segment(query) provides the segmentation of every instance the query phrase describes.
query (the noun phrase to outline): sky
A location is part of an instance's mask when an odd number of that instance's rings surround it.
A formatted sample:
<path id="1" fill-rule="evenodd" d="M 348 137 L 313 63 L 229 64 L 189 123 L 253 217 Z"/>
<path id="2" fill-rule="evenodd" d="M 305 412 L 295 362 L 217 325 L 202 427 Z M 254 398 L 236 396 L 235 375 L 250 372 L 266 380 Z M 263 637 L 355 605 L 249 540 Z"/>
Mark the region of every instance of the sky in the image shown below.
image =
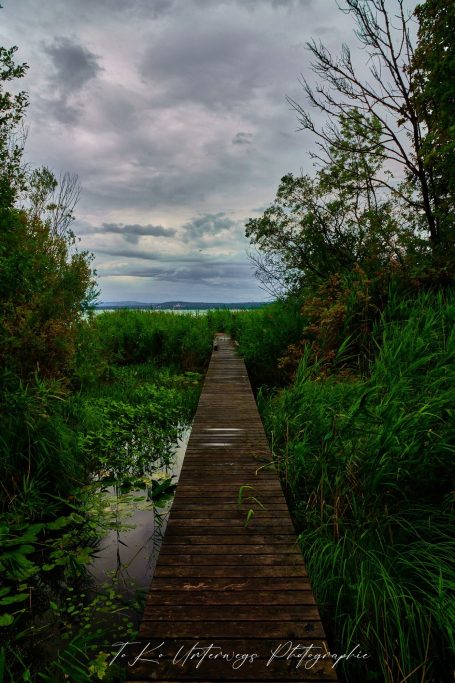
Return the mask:
<path id="1" fill-rule="evenodd" d="M 311 172 L 313 162 L 308 154 L 315 142 L 307 131 L 298 131 L 298 120 L 285 97 L 306 104 L 300 76 L 313 80 L 306 42 L 314 38 L 338 54 L 343 43 L 354 43 L 352 20 L 338 9 L 334 0 L 3 0 L 0 15 L 0 43 L 4 46 L 18 45 L 16 60 L 28 62 L 30 69 L 19 85 L 29 93 L 30 103 L 26 118 L 28 133 L 25 158 L 32 168 L 46 166 L 58 177 L 65 172 L 77 173 L 82 189 L 73 229 L 80 238 L 80 247 L 93 252 L 101 301 L 128 301 L 157 302 L 169 300 L 236 302 L 268 300 L 271 296 L 261 288 L 248 255 L 251 248 L 244 234 L 247 219 L 259 216 L 273 200 L 281 177 L 286 173 Z"/>

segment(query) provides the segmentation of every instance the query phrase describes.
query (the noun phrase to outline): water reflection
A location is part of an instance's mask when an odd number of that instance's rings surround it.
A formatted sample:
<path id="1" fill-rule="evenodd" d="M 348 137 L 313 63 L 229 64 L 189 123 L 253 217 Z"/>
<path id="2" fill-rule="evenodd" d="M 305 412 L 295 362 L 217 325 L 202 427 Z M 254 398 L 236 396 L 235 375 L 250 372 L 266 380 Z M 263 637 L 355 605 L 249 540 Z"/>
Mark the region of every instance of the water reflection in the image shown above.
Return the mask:
<path id="1" fill-rule="evenodd" d="M 187 429 L 178 442 L 170 467 L 161 473 L 161 478 L 155 478 L 155 486 L 140 490 L 131 491 L 126 495 L 116 495 L 114 487 L 109 487 L 107 501 L 115 520 L 113 527 L 102 540 L 89 569 L 95 583 L 100 586 L 108 580 L 115 579 L 118 588 L 126 595 L 143 590 L 147 590 L 152 579 L 174 495 L 158 494 L 161 484 L 172 478 L 173 485 L 178 481 L 191 429 Z"/>

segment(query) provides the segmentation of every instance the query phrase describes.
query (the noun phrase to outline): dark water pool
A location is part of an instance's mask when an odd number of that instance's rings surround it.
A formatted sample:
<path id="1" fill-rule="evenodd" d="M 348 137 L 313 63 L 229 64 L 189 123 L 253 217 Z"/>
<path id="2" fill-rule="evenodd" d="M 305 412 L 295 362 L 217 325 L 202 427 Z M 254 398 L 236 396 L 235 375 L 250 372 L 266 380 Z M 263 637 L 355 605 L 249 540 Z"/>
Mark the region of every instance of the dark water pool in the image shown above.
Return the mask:
<path id="1" fill-rule="evenodd" d="M 118 497 L 111 486 L 106 497 L 106 506 L 113 511 L 113 516 L 118 518 L 117 528 L 112 528 L 101 541 L 95 556 L 88 570 L 98 587 L 114 579 L 120 590 L 126 594 L 148 589 L 152 579 L 173 499 L 172 495 L 157 498 L 158 502 L 148 499 L 148 493 L 146 489 L 130 492 L 126 495 Z M 173 484 L 178 481 L 191 429 L 188 428 L 177 443 L 171 465 L 168 469 L 154 475 L 158 481 L 173 477 Z"/>

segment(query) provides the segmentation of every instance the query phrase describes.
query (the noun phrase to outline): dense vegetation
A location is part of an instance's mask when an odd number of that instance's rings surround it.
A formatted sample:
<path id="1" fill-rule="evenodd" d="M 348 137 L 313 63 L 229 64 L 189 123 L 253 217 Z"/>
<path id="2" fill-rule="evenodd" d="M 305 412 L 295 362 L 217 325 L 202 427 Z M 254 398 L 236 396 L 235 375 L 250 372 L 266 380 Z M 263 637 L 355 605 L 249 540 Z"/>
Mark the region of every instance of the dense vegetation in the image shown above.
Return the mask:
<path id="1" fill-rule="evenodd" d="M 453 561 L 455 551 L 453 503 L 454 459 L 453 401 L 455 340 L 454 335 L 455 300 L 453 295 L 420 294 L 416 299 L 401 299 L 393 295 L 371 333 L 377 350 L 368 373 L 347 372 L 351 358 L 337 360 L 344 369 L 327 376 L 323 361 L 305 354 L 300 362 L 293 383 L 283 391 L 260 398 L 266 428 L 277 459 L 317 600 L 324 616 L 334 651 L 348 651 L 357 644 L 372 657 L 364 671 L 347 662 L 343 680 L 400 681 L 404 680 L 449 681 L 452 674 L 455 576 Z"/>
<path id="2" fill-rule="evenodd" d="M 200 378 L 210 352 L 212 335 L 205 318 L 158 313 L 123 312 L 107 313 L 79 322 L 71 371 L 57 378 L 43 377 L 37 371 L 26 383 L 9 371 L 3 376 L 1 404 L 2 430 L 1 449 L 2 507 L 0 515 L 1 550 L 0 627 L 2 634 L 1 661 L 4 680 L 59 680 L 86 681 L 105 676 L 112 637 L 132 633 L 131 611 L 126 610 L 123 594 L 113 582 L 105 588 L 95 585 L 86 571 L 105 531 L 123 522 L 107 512 L 106 486 L 113 486 L 119 498 L 130 490 L 144 496 L 144 504 L 155 507 L 174 482 L 163 476 L 171 464 L 174 445 L 194 413 L 200 388 Z M 69 590 L 76 585 L 85 591 L 82 598 L 73 599 Z M 109 629 L 100 629 L 109 614 Z M 111 622 L 111 613 L 118 614 L 118 623 Z M 116 681 L 120 672 L 109 671 Z M 149 350 L 144 353 L 144 338 Z"/>
<path id="3" fill-rule="evenodd" d="M 314 176 L 284 175 L 270 208 L 247 223 L 247 234 L 257 249 L 258 277 L 281 301 L 256 312 L 217 311 L 194 317 L 125 310 L 93 316 L 89 307 L 97 293 L 89 254 L 79 251 L 70 225 L 78 191 L 76 179 L 65 175 L 59 184 L 49 169 L 28 170 L 22 163 L 21 125 L 28 96 L 8 93 L 7 83 L 24 75 L 27 66 L 14 64 L 14 49 L 0 48 L 0 416 L 2 427 L 0 442 L 0 680 L 86 681 L 122 675 L 107 666 L 108 655 L 99 625 L 106 611 L 118 613 L 122 633 L 134 631 L 114 586 L 95 593 L 86 570 L 103 530 L 111 524 L 103 513 L 103 490 L 108 482 L 119 490 L 142 486 L 153 494 L 163 486 L 153 478 L 168 466 L 177 436 L 192 417 L 214 330 L 228 330 L 238 341 L 252 379 L 333 651 L 346 651 L 358 644 L 371 655 L 365 667 L 349 662 L 340 674 L 345 682 L 444 683 L 453 677 L 455 606 L 453 476 L 454 332 L 454 219 L 455 117 L 453 89 L 455 6 L 440 0 L 425 0 L 416 11 L 419 27 L 416 45 L 402 0 L 396 0 L 393 21 L 383 0 L 346 0 L 344 9 L 357 19 L 359 40 L 369 57 L 370 74 L 366 80 L 357 73 L 347 48 L 337 60 L 322 45 L 309 45 L 322 86 L 305 85 L 309 102 L 328 117 L 328 125 L 320 130 L 300 103 L 292 102 L 303 128 L 314 133 L 319 143 Z"/>

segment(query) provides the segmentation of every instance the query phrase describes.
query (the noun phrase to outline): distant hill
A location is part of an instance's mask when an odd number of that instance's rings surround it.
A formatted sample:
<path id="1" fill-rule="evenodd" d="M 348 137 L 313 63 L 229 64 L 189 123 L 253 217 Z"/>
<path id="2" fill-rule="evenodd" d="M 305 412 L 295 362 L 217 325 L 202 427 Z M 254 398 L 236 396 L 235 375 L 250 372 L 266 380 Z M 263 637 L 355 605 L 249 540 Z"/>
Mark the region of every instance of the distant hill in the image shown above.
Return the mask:
<path id="1" fill-rule="evenodd" d="M 116 309 L 125 308 L 132 309 L 155 310 L 167 310 L 171 309 L 182 310 L 206 310 L 219 308 L 224 309 L 254 309 L 264 307 L 269 302 L 198 302 L 176 301 L 168 301 L 160 303 L 149 303 L 134 301 L 111 301 L 109 302 L 101 302 L 95 305 L 96 310 Z"/>

